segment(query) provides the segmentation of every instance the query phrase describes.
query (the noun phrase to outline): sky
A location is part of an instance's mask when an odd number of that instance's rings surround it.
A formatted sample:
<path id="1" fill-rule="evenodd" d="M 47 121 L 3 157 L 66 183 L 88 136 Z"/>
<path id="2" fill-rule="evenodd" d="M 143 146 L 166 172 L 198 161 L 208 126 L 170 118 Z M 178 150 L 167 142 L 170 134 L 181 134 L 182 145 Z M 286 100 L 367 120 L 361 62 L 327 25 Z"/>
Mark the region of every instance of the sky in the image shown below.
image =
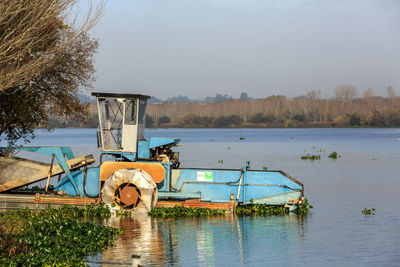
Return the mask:
<path id="1" fill-rule="evenodd" d="M 241 0 L 108 0 L 103 17 L 91 32 L 91 36 L 99 40 L 99 50 L 95 58 L 97 76 L 94 91 L 148 94 L 163 99 L 181 94 L 196 99 L 223 93 L 238 98 L 241 92 L 247 92 L 248 96 L 262 98 L 272 95 L 301 96 L 312 90 L 321 90 L 321 96 L 332 96 L 335 87 L 344 84 L 354 84 L 361 94 L 368 88 L 373 88 L 377 95 L 386 96 L 386 88 L 390 85 L 394 86 L 396 93 L 400 95 L 400 1 L 390 0 Z"/>

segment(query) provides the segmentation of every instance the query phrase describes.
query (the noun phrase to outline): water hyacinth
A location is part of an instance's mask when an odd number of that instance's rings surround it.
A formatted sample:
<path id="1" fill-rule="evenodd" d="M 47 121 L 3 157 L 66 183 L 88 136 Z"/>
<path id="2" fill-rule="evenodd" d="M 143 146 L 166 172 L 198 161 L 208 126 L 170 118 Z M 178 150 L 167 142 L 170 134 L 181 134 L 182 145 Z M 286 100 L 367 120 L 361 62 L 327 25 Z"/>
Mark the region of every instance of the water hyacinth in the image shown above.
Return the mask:
<path id="1" fill-rule="evenodd" d="M 237 206 L 236 210 L 236 214 L 239 215 L 281 215 L 288 214 L 289 212 L 289 208 L 284 207 L 284 205 L 276 205 L 256 204 L 250 204 L 246 205 L 241 205 Z"/>
<path id="2" fill-rule="evenodd" d="M 303 160 L 308 160 L 306 159 L 311 160 L 320 160 L 321 157 L 320 154 L 312 155 L 308 153 L 305 155 L 301 156 L 302 161 Z"/>
<path id="3" fill-rule="evenodd" d="M 375 215 L 375 208 L 370 209 L 364 208 L 361 213 L 365 215 Z"/>
<path id="4" fill-rule="evenodd" d="M 107 206 L 102 204 L 98 205 L 89 205 L 81 209 L 69 206 L 65 206 L 59 209 L 50 208 L 43 210 L 32 210 L 26 209 L 10 210 L 0 214 L 0 265 L 13 266 L 85 266 L 84 258 L 88 253 L 102 250 L 114 243 L 117 236 L 122 234 L 122 231 L 114 228 L 99 225 L 89 218 L 100 218 L 109 217 L 111 214 Z"/>
<path id="5" fill-rule="evenodd" d="M 174 207 L 157 207 L 153 209 L 150 213 L 151 216 L 156 217 L 172 218 L 173 217 L 191 217 L 214 216 L 220 216 L 225 215 L 226 211 L 224 210 L 217 210 L 206 208 L 188 208 L 182 207 L 178 205 Z M 290 213 L 289 208 L 284 205 L 251 204 L 245 205 L 237 205 L 235 212 L 238 215 L 284 215 Z M 308 203 L 307 198 L 301 201 L 292 212 L 298 215 L 306 215 L 313 206 Z"/>
<path id="6" fill-rule="evenodd" d="M 176 205 L 178 206 L 172 207 L 157 207 L 153 209 L 150 213 L 151 216 L 158 217 L 165 217 L 163 218 L 172 217 L 192 217 L 213 216 L 218 216 L 225 215 L 225 210 L 217 210 L 206 208 L 187 208 L 183 207 Z"/>
<path id="7" fill-rule="evenodd" d="M 295 214 L 300 215 L 306 215 L 313 206 L 310 204 L 309 204 L 307 199 L 305 197 L 304 199 L 301 203 L 297 204 L 297 206 L 295 210 L 294 211 Z"/>
<path id="8" fill-rule="evenodd" d="M 333 151 L 329 156 L 328 154 L 328 158 L 335 159 L 337 159 L 341 157 L 336 151 Z"/>

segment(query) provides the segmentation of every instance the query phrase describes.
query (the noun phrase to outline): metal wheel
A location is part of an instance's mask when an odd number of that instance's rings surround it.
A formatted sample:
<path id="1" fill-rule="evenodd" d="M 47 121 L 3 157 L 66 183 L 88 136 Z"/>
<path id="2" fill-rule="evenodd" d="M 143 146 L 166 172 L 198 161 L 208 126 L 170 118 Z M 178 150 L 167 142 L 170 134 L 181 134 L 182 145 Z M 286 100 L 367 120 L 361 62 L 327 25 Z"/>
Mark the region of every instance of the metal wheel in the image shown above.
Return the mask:
<path id="1" fill-rule="evenodd" d="M 136 185 L 129 183 L 124 183 L 117 187 L 117 188 L 114 193 L 114 200 L 116 204 L 125 209 L 132 209 L 138 206 L 141 200 L 141 194 L 140 190 L 136 186 Z"/>
<path id="2" fill-rule="evenodd" d="M 151 209 L 155 207 L 158 195 L 157 187 L 149 174 L 139 169 L 122 169 L 115 172 L 107 178 L 103 185 L 101 192 L 102 201 L 111 206 L 114 206 L 119 209 L 140 210 L 151 211 Z"/>

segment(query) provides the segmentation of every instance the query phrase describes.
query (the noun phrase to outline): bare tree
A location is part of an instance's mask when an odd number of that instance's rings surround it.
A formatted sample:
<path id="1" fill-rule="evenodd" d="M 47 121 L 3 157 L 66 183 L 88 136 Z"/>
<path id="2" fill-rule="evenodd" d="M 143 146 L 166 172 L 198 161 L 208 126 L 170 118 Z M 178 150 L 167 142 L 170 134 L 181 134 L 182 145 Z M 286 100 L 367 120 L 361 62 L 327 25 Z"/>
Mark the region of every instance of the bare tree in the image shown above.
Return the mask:
<path id="1" fill-rule="evenodd" d="M 61 116 L 83 118 L 87 107 L 81 104 L 77 97 L 80 87 L 90 87 L 94 79 L 94 72 L 93 57 L 98 45 L 97 41 L 90 38 L 86 31 L 94 24 L 101 14 L 102 4 L 93 14 L 90 8 L 83 22 L 80 27 L 76 27 L 78 18 L 74 14 L 78 0 L 0 0 L 0 137 L 6 139 L 11 146 L 17 139 L 33 137 L 35 127 L 47 127 L 49 113 L 54 113 Z"/>
<path id="2" fill-rule="evenodd" d="M 369 99 L 375 97 L 375 92 L 373 88 L 369 88 L 365 90 L 364 94 L 364 98 Z"/>
<path id="3" fill-rule="evenodd" d="M 392 86 L 388 86 L 387 89 L 387 93 L 390 98 L 395 98 L 396 96 L 396 92 L 395 94 L 394 87 Z"/>
<path id="4" fill-rule="evenodd" d="M 104 6 L 104 2 L 100 0 L 95 8 L 90 1 L 86 16 L 82 18 L 77 10 L 79 0 L 31 0 L 27 1 L 17 0 L 0 0 L 0 92 L 10 88 L 17 88 L 17 86 L 37 77 L 53 68 L 57 62 L 57 54 L 73 43 L 82 34 L 88 31 L 97 21 L 101 15 Z M 59 32 L 68 28 L 73 30 L 73 35 L 69 34 L 66 38 L 58 38 Z"/>
<path id="5" fill-rule="evenodd" d="M 343 84 L 345 85 L 341 85 L 335 88 L 335 95 L 337 99 L 343 102 L 349 102 L 353 100 L 354 98 L 358 96 L 358 90 L 356 86 L 349 84 Z"/>
<path id="6" fill-rule="evenodd" d="M 308 92 L 307 93 L 307 98 L 312 101 L 314 101 L 320 98 L 321 97 L 321 93 L 320 90 L 313 90 Z"/>

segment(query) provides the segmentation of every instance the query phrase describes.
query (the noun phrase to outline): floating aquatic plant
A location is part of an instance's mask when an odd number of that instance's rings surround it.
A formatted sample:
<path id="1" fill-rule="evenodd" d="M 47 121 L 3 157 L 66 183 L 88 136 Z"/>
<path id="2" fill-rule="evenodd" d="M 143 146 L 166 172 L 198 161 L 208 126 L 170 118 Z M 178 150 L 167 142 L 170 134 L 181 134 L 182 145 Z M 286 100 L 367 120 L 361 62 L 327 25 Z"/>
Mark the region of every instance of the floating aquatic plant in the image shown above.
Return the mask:
<path id="1" fill-rule="evenodd" d="M 106 217 L 110 216 L 110 211 L 104 204 L 99 205 L 89 205 L 82 209 L 69 206 L 65 206 L 59 209 L 48 208 L 44 210 L 30 210 L 26 208 L 15 210 L 9 210 L 0 214 L 0 266 L 83 266 L 85 265 L 84 257 L 89 253 L 102 250 L 114 243 L 116 237 L 122 234 L 122 231 L 114 228 L 98 225 L 95 221 L 88 219 L 91 217 Z"/>
<path id="2" fill-rule="evenodd" d="M 313 150 L 319 153 L 320 154 L 314 154 L 308 153 L 305 155 L 301 156 L 301 159 L 304 160 L 309 160 L 313 161 L 316 160 L 320 160 L 321 158 L 321 153 L 325 150 L 321 149 L 316 149 L 316 147 L 314 146 L 312 146 L 312 150 Z M 306 150 L 303 151 L 306 152 Z"/>
<path id="3" fill-rule="evenodd" d="M 257 204 L 248 204 L 246 205 L 238 205 L 236 208 L 236 214 L 239 215 L 281 215 L 288 214 L 289 212 L 289 208 L 288 208 L 283 205 L 277 205 Z"/>
<path id="4" fill-rule="evenodd" d="M 364 208 L 365 209 L 361 211 L 362 214 L 367 215 L 375 215 L 375 208 L 370 209 Z"/>
<path id="5" fill-rule="evenodd" d="M 245 137 L 239 137 L 239 140 L 245 140 Z"/>
<path id="6" fill-rule="evenodd" d="M 223 164 L 224 161 L 222 160 L 218 160 L 219 165 L 220 164 Z"/>
<path id="7" fill-rule="evenodd" d="M 310 211 L 308 210 L 314 207 L 310 204 L 309 204 L 307 199 L 305 197 L 303 200 L 298 203 L 296 209 L 293 211 L 298 215 L 304 215 L 308 213 Z"/>
<path id="8" fill-rule="evenodd" d="M 321 157 L 320 154 L 310 155 L 312 154 L 308 153 L 305 155 L 301 156 L 301 159 L 304 160 L 312 160 L 312 161 L 316 160 L 320 160 Z"/>
<path id="9" fill-rule="evenodd" d="M 290 213 L 289 208 L 284 205 L 278 205 L 256 204 L 248 204 L 246 205 L 240 205 L 236 207 L 236 214 L 241 215 L 268 215 L 266 216 L 275 215 L 283 215 L 288 214 Z M 295 209 L 292 212 L 298 215 L 306 215 L 313 206 L 309 204 L 307 199 L 304 199 L 297 204 Z"/>
<path id="10" fill-rule="evenodd" d="M 327 156 L 332 159 L 336 159 L 342 157 L 335 151 L 334 151 L 329 155 Z"/>
<path id="11" fill-rule="evenodd" d="M 187 207 L 189 208 L 178 206 L 178 205 L 174 207 L 157 207 L 151 210 L 150 215 L 156 217 L 192 217 L 213 216 L 220 216 L 225 214 L 225 210 L 204 208 L 193 208 Z"/>

